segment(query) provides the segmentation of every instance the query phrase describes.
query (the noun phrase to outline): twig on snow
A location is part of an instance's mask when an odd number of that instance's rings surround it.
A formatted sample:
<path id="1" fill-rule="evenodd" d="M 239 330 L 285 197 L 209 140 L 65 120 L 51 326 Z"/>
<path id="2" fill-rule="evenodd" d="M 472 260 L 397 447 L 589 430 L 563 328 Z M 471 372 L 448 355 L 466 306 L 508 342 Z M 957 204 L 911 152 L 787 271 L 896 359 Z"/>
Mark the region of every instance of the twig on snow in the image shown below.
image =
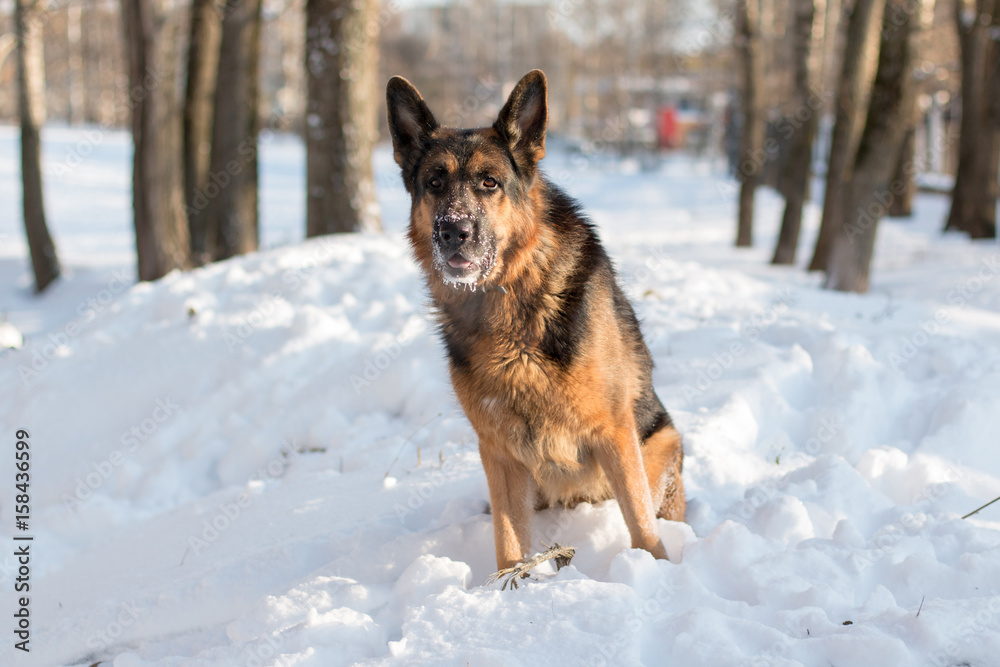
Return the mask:
<path id="1" fill-rule="evenodd" d="M 996 502 L 1000 501 L 1000 497 L 998 497 L 967 514 L 960 518 L 965 519 L 975 514 Z"/>
<path id="2" fill-rule="evenodd" d="M 508 568 L 503 569 L 491 575 L 486 582 L 493 587 L 501 579 L 505 580 L 500 590 L 506 590 L 508 583 L 512 589 L 518 588 L 517 578 L 527 578 L 531 570 L 547 560 L 554 560 L 558 570 L 569 564 L 575 554 L 575 547 L 564 547 L 556 543 L 545 551 L 535 555 L 531 559 Z"/>

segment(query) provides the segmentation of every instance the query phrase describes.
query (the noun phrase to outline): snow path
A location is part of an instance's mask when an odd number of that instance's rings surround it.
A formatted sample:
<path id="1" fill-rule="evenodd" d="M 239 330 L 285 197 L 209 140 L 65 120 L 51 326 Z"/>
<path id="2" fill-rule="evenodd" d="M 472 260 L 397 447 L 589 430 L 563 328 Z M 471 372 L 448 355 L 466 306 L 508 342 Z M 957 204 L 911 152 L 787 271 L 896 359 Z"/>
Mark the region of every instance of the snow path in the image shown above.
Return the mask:
<path id="1" fill-rule="evenodd" d="M 802 270 L 767 266 L 781 203 L 772 193 L 761 193 L 757 250 L 732 250 L 733 185 L 706 166 L 674 158 L 653 174 L 556 155 L 547 159 L 549 174 L 585 203 L 618 265 L 657 364 L 653 382 L 685 438 L 689 525 L 659 522 L 672 564 L 631 549 L 616 503 L 540 513 L 533 526 L 536 547 L 557 542 L 578 548 L 572 567 L 508 593 L 482 586 L 494 566 L 487 490 L 472 431 L 452 395 L 420 280 L 401 235 L 407 203 L 386 149 L 375 160 L 388 234 L 301 240 L 297 142 L 279 137 L 265 147 L 262 207 L 265 246 L 297 243 L 130 288 L 126 140 L 110 132 L 50 196 L 54 230 L 69 269 L 67 279 L 39 301 L 27 296 L 23 242 L 11 219 L 0 220 L 0 307 L 27 336 L 25 347 L 0 356 L 0 432 L 32 431 L 32 653 L 9 664 L 220 665 L 867 665 L 995 665 L 1000 649 L 1000 511 L 996 505 L 965 521 L 959 517 L 1000 493 L 995 417 L 1000 411 L 1000 253 L 995 245 L 936 235 L 944 199 L 921 195 L 913 222 L 888 221 L 880 230 L 872 295 L 830 294 Z M 16 197 L 15 133 L 0 127 L 0 197 Z M 52 130 L 47 136 L 47 168 L 84 138 L 79 130 Z M 13 535 L 12 484 L 0 497 L 0 541 Z M 13 609 L 14 556 L 0 556 L 5 611 Z M 799 263 L 807 261 L 818 212 L 810 206 Z M 13 480 L 12 455 L 0 458 L 0 479 Z M 0 640 L 0 655 L 14 654 L 10 632 Z"/>

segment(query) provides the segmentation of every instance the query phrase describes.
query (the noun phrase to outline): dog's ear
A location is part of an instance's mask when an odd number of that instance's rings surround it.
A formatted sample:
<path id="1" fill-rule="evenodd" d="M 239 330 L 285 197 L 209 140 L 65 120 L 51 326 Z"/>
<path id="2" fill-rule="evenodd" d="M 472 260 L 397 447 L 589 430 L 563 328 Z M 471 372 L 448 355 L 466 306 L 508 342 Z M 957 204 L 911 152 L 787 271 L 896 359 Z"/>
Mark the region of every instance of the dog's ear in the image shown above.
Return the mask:
<path id="1" fill-rule="evenodd" d="M 547 85 L 544 73 L 536 69 L 525 75 L 514 88 L 499 115 L 493 127 L 508 143 L 515 158 L 520 164 L 533 168 L 545 154 L 545 133 L 547 122 Z"/>
<path id="2" fill-rule="evenodd" d="M 394 150 L 394 158 L 397 164 L 405 170 L 416 152 L 423 144 L 432 131 L 438 127 L 438 123 L 415 87 L 403 77 L 395 76 L 388 81 L 386 92 L 388 123 Z"/>

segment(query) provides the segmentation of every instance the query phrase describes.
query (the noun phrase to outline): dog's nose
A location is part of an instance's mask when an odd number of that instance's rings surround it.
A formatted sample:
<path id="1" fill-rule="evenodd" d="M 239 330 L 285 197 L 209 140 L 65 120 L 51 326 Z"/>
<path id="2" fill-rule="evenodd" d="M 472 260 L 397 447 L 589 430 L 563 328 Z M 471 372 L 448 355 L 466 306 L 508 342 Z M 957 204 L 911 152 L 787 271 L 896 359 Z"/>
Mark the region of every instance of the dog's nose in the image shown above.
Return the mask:
<path id="1" fill-rule="evenodd" d="M 471 221 L 467 219 L 446 218 L 439 221 L 439 235 L 442 242 L 447 246 L 451 248 L 457 248 L 472 237 L 472 226 Z"/>

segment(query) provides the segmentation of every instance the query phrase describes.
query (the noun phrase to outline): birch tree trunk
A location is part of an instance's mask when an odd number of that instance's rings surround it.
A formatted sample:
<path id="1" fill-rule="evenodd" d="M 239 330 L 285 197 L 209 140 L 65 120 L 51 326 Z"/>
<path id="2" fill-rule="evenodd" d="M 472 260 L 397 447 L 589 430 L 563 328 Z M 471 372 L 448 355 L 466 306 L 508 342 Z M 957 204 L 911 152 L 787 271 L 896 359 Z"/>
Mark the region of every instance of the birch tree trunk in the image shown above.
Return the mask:
<path id="1" fill-rule="evenodd" d="M 183 170 L 181 159 L 181 116 L 175 88 L 176 45 L 179 31 L 176 21 L 165 6 L 164 0 L 121 0 L 127 44 L 132 133 L 134 145 L 133 168 L 133 203 L 139 280 L 156 280 L 176 268 L 188 268 L 190 264 L 190 239 L 184 207 Z"/>
<path id="2" fill-rule="evenodd" d="M 809 267 L 809 271 L 825 271 L 836 229 L 840 221 L 844 179 L 850 179 L 850 171 L 856 152 L 877 61 L 879 44 L 878 29 L 882 22 L 886 0 L 857 0 L 849 19 L 840 80 L 837 92 L 835 122 L 828 161 L 821 225 Z"/>
<path id="3" fill-rule="evenodd" d="M 851 178 L 844 183 L 845 204 L 835 237 L 827 272 L 826 287 L 841 291 L 868 292 L 870 267 L 878 222 L 885 213 L 893 197 L 899 196 L 891 180 L 908 122 L 914 113 L 915 89 L 913 73 L 915 33 L 919 24 L 919 12 L 909 11 L 909 0 L 888 0 L 883 18 L 880 54 L 865 127 L 860 140 Z"/>
<path id="4" fill-rule="evenodd" d="M 17 41 L 20 46 L 17 50 L 17 66 L 21 139 L 21 165 L 23 192 L 23 218 L 35 282 L 35 293 L 43 292 L 61 273 L 54 243 L 47 227 L 44 208 L 40 152 L 40 127 L 44 121 L 44 67 L 42 34 L 44 5 L 43 0 L 15 0 L 15 17 Z"/>
<path id="5" fill-rule="evenodd" d="M 306 60 L 307 82 L 306 137 L 307 165 L 307 237 L 330 233 L 381 230 L 379 207 L 376 199 L 372 162 L 372 150 L 377 137 L 377 123 L 381 97 L 377 83 L 378 69 L 379 0 L 308 0 L 306 6 Z"/>

